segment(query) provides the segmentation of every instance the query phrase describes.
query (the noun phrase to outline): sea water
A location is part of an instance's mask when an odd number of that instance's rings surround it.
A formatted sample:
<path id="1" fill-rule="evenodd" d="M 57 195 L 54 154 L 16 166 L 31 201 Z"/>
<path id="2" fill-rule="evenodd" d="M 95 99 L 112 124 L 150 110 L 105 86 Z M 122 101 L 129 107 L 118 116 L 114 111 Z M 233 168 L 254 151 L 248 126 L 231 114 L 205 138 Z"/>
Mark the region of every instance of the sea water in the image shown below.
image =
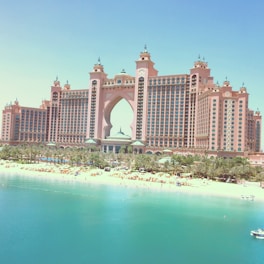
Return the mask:
<path id="1" fill-rule="evenodd" d="M 264 264 L 264 240 L 258 240 L 250 236 L 250 230 L 264 226 L 264 204 L 257 201 L 247 201 L 237 198 L 223 198 L 191 195 L 174 192 L 151 191 L 145 189 L 83 184 L 74 182 L 63 182 L 2 175 L 0 179 L 0 263 L 20 264 L 85 263 L 138 263 L 183 263 L 190 264 L 194 263 L 213 264 L 233 263 L 246 264 Z"/>

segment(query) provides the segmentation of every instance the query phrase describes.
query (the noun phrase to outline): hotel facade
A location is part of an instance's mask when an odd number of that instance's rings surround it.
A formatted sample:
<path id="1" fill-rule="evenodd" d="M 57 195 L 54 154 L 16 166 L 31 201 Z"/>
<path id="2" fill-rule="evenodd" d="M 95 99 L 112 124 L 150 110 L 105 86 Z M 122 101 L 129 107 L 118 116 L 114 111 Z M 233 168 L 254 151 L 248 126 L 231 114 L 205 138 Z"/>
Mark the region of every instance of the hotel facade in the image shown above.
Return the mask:
<path id="1" fill-rule="evenodd" d="M 149 53 L 145 48 L 136 62 L 136 69 L 135 76 L 129 76 L 124 70 L 109 80 L 99 59 L 90 73 L 90 80 L 88 89 L 80 90 L 72 90 L 68 82 L 62 87 L 58 79 L 55 80 L 51 88 L 50 100 L 42 102 L 40 108 L 21 107 L 17 101 L 3 109 L 1 140 L 5 144 L 19 144 L 23 142 L 36 143 L 47 143 L 52 142 L 61 147 L 84 147 L 90 144 L 100 146 L 101 150 L 105 152 L 111 151 L 118 152 L 120 148 L 117 138 L 111 143 L 110 131 L 112 127 L 110 119 L 111 113 L 116 104 L 123 99 L 127 101 L 133 112 L 133 120 L 131 124 L 131 137 L 125 137 L 126 146 L 131 145 L 135 152 L 145 153 L 150 152 L 154 153 L 169 150 L 173 152 L 209 152 L 218 155 L 241 155 L 245 153 L 261 151 L 261 131 L 262 121 L 260 112 L 248 109 L 249 95 L 245 87 L 241 87 L 238 91 L 234 91 L 229 81 L 225 80 L 222 85 L 215 83 L 207 63 L 200 59 L 196 61 L 189 73 L 159 76 Z M 120 133 L 122 142 L 122 133 Z"/>

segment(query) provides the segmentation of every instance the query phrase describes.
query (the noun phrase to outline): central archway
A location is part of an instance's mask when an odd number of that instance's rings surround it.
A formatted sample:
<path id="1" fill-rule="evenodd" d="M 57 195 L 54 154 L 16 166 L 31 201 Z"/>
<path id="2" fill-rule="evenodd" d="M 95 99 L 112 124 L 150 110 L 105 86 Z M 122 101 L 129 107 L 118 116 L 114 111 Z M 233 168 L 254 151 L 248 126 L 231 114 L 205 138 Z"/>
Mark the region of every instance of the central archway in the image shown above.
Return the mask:
<path id="1" fill-rule="evenodd" d="M 126 123 L 126 127 L 130 128 L 129 134 L 133 134 L 133 128 L 132 124 L 134 119 L 134 109 L 133 98 L 128 96 L 128 95 L 125 96 L 114 94 L 109 95 L 111 96 L 107 95 L 108 99 L 109 100 L 105 101 L 104 107 L 103 118 L 103 127 L 102 125 L 103 131 L 103 138 L 110 136 L 111 132 L 112 127 L 113 129 L 113 120 L 111 120 L 112 115 L 114 108 L 120 106 L 125 105 L 127 111 L 123 111 L 123 110 L 116 113 L 115 119 L 119 122 L 118 120 L 120 117 L 120 124 Z M 118 126 L 117 122 L 116 124 L 115 122 L 114 127 Z M 122 122 L 122 119 L 125 119 L 125 122 Z M 113 133 L 117 132 L 117 131 L 113 131 Z M 119 127 L 118 131 L 119 130 L 120 130 L 120 125 Z"/>
<path id="2" fill-rule="evenodd" d="M 154 62 L 152 62 L 146 47 L 136 62 L 136 72 L 135 76 L 130 76 L 124 69 L 112 78 L 108 78 L 103 66 L 100 60 L 94 65 L 93 70 L 90 74 L 90 85 L 88 107 L 88 117 L 86 138 L 92 138 L 100 146 L 101 141 L 110 136 L 110 132 L 113 126 L 110 119 L 111 113 L 116 104 L 122 99 L 125 99 L 132 109 L 133 115 L 133 119 L 130 126 L 132 131 L 131 141 L 134 143 L 136 140 L 145 146 L 147 140 L 148 112 L 148 78 L 157 76 L 158 72 L 154 67 Z"/>
<path id="3" fill-rule="evenodd" d="M 133 116 L 133 112 L 130 105 L 129 104 L 125 99 L 121 99 L 113 108 L 111 113 L 110 114 L 110 119 L 111 125 L 110 136 L 121 130 L 125 134 L 129 136 L 133 135 L 132 134 L 132 126 Z"/>

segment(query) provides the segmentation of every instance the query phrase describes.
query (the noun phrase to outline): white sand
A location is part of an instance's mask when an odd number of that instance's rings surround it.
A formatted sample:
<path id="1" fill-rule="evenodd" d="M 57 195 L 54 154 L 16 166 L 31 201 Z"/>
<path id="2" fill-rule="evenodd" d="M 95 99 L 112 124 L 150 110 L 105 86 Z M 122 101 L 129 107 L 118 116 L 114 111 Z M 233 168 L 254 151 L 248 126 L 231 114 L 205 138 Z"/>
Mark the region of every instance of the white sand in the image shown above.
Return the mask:
<path id="1" fill-rule="evenodd" d="M 67 165 L 56 165 L 47 163 L 31 164 L 21 164 L 0 160 L 0 173 L 3 175 L 17 175 L 37 178 L 49 180 L 54 180 L 72 182 L 77 182 L 97 184 L 115 185 L 119 186 L 136 188 L 140 188 L 163 191 L 169 191 L 208 196 L 215 196 L 230 197 L 240 199 L 249 200 L 264 201 L 264 189 L 261 188 L 259 183 L 246 182 L 242 184 L 223 183 L 200 179 L 186 179 L 178 178 L 164 174 L 155 174 L 112 170 L 109 172 L 97 169 L 92 169 L 80 167 L 71 167 Z M 181 184 L 181 186 L 177 186 L 177 182 Z"/>

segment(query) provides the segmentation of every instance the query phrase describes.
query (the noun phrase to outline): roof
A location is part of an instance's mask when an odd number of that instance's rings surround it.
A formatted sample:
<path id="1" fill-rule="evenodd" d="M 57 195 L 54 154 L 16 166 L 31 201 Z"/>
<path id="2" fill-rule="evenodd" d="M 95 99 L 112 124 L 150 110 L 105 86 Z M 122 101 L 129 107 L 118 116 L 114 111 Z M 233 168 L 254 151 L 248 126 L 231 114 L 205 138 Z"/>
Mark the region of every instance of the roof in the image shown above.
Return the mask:
<path id="1" fill-rule="evenodd" d="M 88 139 L 84 142 L 87 144 L 96 144 L 95 140 L 94 140 L 91 138 Z"/>
<path id="2" fill-rule="evenodd" d="M 166 153 L 171 153 L 173 151 L 169 149 L 164 149 L 163 152 Z"/>
<path id="3" fill-rule="evenodd" d="M 49 146 L 56 146 L 56 144 L 52 142 L 50 142 L 45 145 Z"/>
<path id="4" fill-rule="evenodd" d="M 133 146 L 145 146 L 143 143 L 139 141 L 136 141 L 131 144 Z"/>
<path id="5" fill-rule="evenodd" d="M 131 140 L 131 137 L 127 135 L 124 134 L 121 130 L 120 128 L 120 131 L 115 134 L 111 136 L 108 136 L 107 139 L 113 140 L 118 139 L 127 140 Z"/>

